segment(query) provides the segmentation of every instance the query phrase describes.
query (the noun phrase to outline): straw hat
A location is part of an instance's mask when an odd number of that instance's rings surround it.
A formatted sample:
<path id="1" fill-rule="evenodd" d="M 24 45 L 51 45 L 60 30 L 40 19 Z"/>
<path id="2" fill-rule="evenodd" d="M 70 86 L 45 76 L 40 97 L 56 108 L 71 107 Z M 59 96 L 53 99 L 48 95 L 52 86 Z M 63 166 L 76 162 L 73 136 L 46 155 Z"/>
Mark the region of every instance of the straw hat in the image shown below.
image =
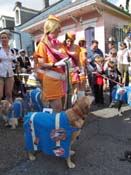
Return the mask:
<path id="1" fill-rule="evenodd" d="M 74 41 L 76 38 L 76 33 L 72 31 L 66 33 L 68 37 L 69 38 Z"/>
<path id="2" fill-rule="evenodd" d="M 24 49 L 20 49 L 19 52 L 19 54 L 23 52 L 25 52 L 25 50 Z"/>
<path id="3" fill-rule="evenodd" d="M 81 37 L 80 36 L 79 41 L 86 41 L 85 37 Z"/>

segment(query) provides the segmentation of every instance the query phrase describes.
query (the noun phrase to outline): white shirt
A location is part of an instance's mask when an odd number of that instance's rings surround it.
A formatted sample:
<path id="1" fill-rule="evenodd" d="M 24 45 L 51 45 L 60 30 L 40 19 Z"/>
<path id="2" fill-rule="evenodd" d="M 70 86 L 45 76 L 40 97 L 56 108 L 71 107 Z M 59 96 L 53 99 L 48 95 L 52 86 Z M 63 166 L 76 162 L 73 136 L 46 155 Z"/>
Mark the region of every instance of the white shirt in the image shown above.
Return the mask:
<path id="1" fill-rule="evenodd" d="M 3 48 L 0 48 L 0 61 L 1 59 L 0 64 L 0 77 L 12 77 L 14 74 L 12 67 L 12 60 L 14 60 L 14 57 L 12 52 L 11 51 L 10 49 L 8 53 L 5 52 Z"/>
<path id="2" fill-rule="evenodd" d="M 30 58 L 29 62 L 30 60 L 31 68 L 34 68 L 34 58 L 32 61 Z"/>
<path id="3" fill-rule="evenodd" d="M 118 56 L 118 63 L 121 64 L 127 64 L 128 66 L 129 62 L 128 58 L 129 56 L 129 50 L 127 49 L 123 49 L 125 50 L 119 50 L 117 54 Z"/>

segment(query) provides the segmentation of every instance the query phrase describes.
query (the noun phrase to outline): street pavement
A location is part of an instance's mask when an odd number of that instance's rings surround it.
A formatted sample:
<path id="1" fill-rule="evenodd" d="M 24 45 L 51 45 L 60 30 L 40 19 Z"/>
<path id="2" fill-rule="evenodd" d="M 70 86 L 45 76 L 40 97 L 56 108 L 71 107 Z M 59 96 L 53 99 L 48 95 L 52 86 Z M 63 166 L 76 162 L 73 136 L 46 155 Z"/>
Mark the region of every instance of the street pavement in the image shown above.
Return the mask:
<path id="1" fill-rule="evenodd" d="M 131 108 L 127 104 L 122 107 L 123 113 L 124 111 L 122 118 L 117 115 L 117 108 L 108 108 L 108 105 L 104 105 L 99 107 L 92 105 L 87 120 L 79 138 L 72 147 L 77 152 L 72 158 L 76 164 L 76 168 L 72 169 L 68 168 L 64 159 L 45 155 L 41 153 L 37 153 L 37 159 L 34 161 L 29 161 L 26 152 L 24 145 L 24 137 L 22 125 L 14 131 L 11 131 L 10 128 L 4 128 L 1 122 L 0 126 L 0 175 L 131 175 L 131 163 L 127 161 L 121 161 L 120 158 L 124 157 L 124 153 L 127 149 L 131 151 Z M 92 97 L 89 98 L 92 99 Z"/>

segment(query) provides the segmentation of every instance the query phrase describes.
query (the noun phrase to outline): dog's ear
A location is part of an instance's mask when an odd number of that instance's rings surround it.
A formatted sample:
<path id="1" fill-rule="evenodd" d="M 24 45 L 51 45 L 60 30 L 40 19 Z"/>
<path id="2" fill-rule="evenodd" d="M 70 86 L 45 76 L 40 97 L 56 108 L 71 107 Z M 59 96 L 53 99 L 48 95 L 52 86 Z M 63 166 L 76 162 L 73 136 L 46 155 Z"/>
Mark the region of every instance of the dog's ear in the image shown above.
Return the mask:
<path id="1" fill-rule="evenodd" d="M 81 98 L 77 100 L 77 102 L 80 108 L 83 113 L 84 114 L 88 114 L 88 113 L 90 109 L 90 102 L 89 97 L 85 96 L 81 97 Z"/>
<path id="2" fill-rule="evenodd" d="M 1 103 L 1 107 L 5 109 L 7 109 L 11 107 L 11 103 L 6 100 L 2 100 Z"/>

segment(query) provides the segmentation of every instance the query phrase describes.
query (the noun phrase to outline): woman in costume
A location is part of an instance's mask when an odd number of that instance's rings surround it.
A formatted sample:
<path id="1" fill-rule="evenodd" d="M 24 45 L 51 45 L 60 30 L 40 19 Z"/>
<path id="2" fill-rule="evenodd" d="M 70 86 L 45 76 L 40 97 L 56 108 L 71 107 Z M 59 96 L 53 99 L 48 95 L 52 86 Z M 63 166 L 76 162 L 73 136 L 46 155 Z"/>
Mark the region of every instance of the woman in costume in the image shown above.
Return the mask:
<path id="1" fill-rule="evenodd" d="M 43 72 L 42 87 L 42 101 L 44 106 L 46 107 L 50 106 L 53 110 L 53 112 L 60 112 L 62 109 L 62 98 L 65 94 L 64 88 L 65 74 L 65 69 L 64 62 L 61 62 L 61 60 L 67 57 L 63 44 L 58 41 L 57 39 L 59 32 L 60 34 L 61 27 L 60 20 L 56 16 L 50 15 L 49 16 L 45 23 L 44 24 L 44 33 L 42 38 L 38 45 L 37 49 L 35 53 L 35 57 L 37 57 L 40 68 Z"/>
<path id="2" fill-rule="evenodd" d="M 76 36 L 74 32 L 67 32 L 65 36 L 64 45 L 66 49 L 66 51 L 68 55 L 72 62 L 72 68 L 70 68 L 70 79 L 72 87 L 72 93 L 77 92 L 79 93 L 80 77 L 79 75 L 80 71 L 80 63 L 79 59 L 80 53 L 80 47 L 78 45 L 74 44 L 74 42 L 76 38 Z"/>

